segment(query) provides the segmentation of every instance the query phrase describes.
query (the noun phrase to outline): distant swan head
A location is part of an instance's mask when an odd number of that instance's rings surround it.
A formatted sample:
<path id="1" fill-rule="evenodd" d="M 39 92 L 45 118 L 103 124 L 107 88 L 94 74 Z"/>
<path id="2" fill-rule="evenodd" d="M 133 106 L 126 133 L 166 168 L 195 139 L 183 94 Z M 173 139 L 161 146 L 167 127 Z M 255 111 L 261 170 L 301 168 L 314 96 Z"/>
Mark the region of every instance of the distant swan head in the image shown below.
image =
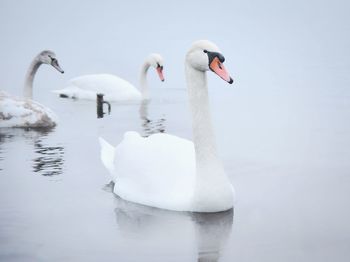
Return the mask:
<path id="1" fill-rule="evenodd" d="M 223 64 L 225 60 L 224 56 L 221 53 L 218 47 L 213 43 L 207 40 L 200 40 L 195 42 L 194 42 L 192 46 L 188 52 L 186 56 L 186 60 L 187 64 L 191 66 L 195 69 L 199 71 L 206 71 L 211 70 L 224 80 L 231 84 L 234 82 L 225 68 Z"/>
<path id="2" fill-rule="evenodd" d="M 49 50 L 45 50 L 41 52 L 40 52 L 38 56 L 38 60 L 43 63 L 46 64 L 48 64 L 52 66 L 57 70 L 62 73 L 64 73 L 64 72 L 59 65 L 58 61 L 54 52 Z"/>
<path id="3" fill-rule="evenodd" d="M 154 68 L 155 68 L 161 81 L 164 81 L 163 68 L 163 59 L 161 55 L 156 53 L 153 53 L 149 55 L 146 60 L 147 63 Z"/>

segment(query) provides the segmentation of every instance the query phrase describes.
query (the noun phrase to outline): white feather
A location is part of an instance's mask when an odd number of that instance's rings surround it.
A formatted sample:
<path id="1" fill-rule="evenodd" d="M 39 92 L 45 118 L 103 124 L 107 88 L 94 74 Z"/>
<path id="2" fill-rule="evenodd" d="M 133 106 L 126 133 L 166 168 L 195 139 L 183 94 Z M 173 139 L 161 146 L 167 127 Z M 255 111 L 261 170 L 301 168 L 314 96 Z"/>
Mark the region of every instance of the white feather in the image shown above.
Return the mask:
<path id="1" fill-rule="evenodd" d="M 30 99 L 14 97 L 4 92 L 0 92 L 0 127 L 52 127 L 56 125 L 57 120 L 57 116 L 48 108 Z"/>
<path id="2" fill-rule="evenodd" d="M 99 140 L 101 148 L 101 160 L 104 165 L 109 172 L 112 173 L 114 172 L 114 164 L 115 152 L 115 148 L 103 139 L 104 138 L 99 137 Z"/>

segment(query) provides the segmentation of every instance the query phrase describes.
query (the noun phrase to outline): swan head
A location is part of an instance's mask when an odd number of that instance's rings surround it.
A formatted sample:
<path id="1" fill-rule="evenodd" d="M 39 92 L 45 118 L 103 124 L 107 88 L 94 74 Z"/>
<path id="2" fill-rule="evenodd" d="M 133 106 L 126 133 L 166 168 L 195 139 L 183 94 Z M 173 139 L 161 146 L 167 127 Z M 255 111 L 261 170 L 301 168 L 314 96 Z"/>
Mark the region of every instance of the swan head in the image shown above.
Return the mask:
<path id="1" fill-rule="evenodd" d="M 218 47 L 213 43 L 207 40 L 201 40 L 194 42 L 192 46 L 188 52 L 186 56 L 186 62 L 195 69 L 204 72 L 210 70 L 212 71 L 224 80 L 231 84 L 233 83 L 233 79 L 230 76 L 228 72 L 225 68 L 223 64 L 225 60 L 224 56 L 221 53 Z"/>
<path id="2" fill-rule="evenodd" d="M 147 57 L 146 62 L 156 70 L 161 81 L 164 81 L 163 68 L 163 59 L 161 55 L 156 53 L 152 53 Z"/>
<path id="3" fill-rule="evenodd" d="M 45 64 L 48 64 L 52 66 L 57 70 L 62 73 L 64 73 L 64 72 L 59 65 L 58 61 L 54 52 L 49 50 L 45 50 L 41 52 L 40 52 L 38 56 L 39 61 Z"/>

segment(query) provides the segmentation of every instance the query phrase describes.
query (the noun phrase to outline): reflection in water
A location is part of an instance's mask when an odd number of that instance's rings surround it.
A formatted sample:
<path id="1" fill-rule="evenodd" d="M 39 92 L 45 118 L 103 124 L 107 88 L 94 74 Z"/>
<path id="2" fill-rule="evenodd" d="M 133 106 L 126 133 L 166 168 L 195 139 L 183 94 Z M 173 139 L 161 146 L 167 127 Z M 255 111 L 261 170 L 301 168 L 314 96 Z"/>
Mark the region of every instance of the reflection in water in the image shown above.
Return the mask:
<path id="1" fill-rule="evenodd" d="M 14 135 L 7 132 L 5 131 L 8 129 L 0 129 L 0 164 L 4 159 L 4 152 L 3 145 L 7 140 L 11 140 L 11 139 Z M 1 164 L 0 167 L 0 171 L 4 170 L 3 169 Z"/>
<path id="2" fill-rule="evenodd" d="M 0 171 L 4 170 L 3 169 L 1 163 L 3 160 L 4 159 L 3 154 L 3 150 L 0 145 Z"/>
<path id="3" fill-rule="evenodd" d="M 0 128 L 0 145 L 17 140 L 15 139 L 22 136 L 25 140 L 30 141 L 34 140 L 42 136 L 46 136 L 49 132 L 53 130 L 52 128 Z"/>
<path id="4" fill-rule="evenodd" d="M 148 118 L 148 108 L 150 101 L 148 100 L 143 100 L 140 105 L 139 113 L 142 121 L 142 129 L 143 133 L 142 135 L 143 137 L 147 137 L 153 134 L 158 133 L 164 133 L 165 131 L 165 123 L 166 119 L 165 118 L 155 119 L 157 120 L 152 120 Z"/>
<path id="5" fill-rule="evenodd" d="M 64 161 L 64 147 L 60 146 L 46 146 L 40 138 L 34 142 L 35 151 L 39 156 L 33 160 L 33 171 L 41 175 L 46 176 L 50 176 L 62 174 L 63 165 Z"/>
<path id="6" fill-rule="evenodd" d="M 233 221 L 233 209 L 224 212 L 208 213 L 176 212 L 149 207 L 126 201 L 114 195 L 116 204 L 115 213 L 118 226 L 125 238 L 130 237 L 133 239 L 132 245 L 137 246 L 137 242 L 149 249 L 154 242 L 154 247 L 161 249 L 161 245 L 171 241 L 171 247 L 177 243 L 174 239 L 178 238 L 182 245 L 184 240 L 192 239 L 195 231 L 195 244 L 198 261 L 214 262 L 219 260 L 221 251 L 225 245 L 231 233 Z M 104 189 L 113 192 L 113 181 L 105 186 Z M 192 230 L 187 230 L 189 225 Z"/>
<path id="7" fill-rule="evenodd" d="M 5 129 L 1 130 L 0 128 L 0 145 L 4 143 L 8 140 L 9 140 L 14 136 L 13 134 L 9 134 L 9 133 L 2 131 Z"/>
<path id="8" fill-rule="evenodd" d="M 230 235 L 233 222 L 233 209 L 224 212 L 214 213 L 193 213 L 192 216 L 194 223 L 195 221 L 196 236 L 198 248 L 198 261 L 202 262 L 217 261 L 219 260 L 221 250 L 224 246 L 228 239 Z"/>
<path id="9" fill-rule="evenodd" d="M 4 152 L 3 145 L 9 142 L 17 140 L 18 138 L 23 139 L 30 145 L 34 144 L 34 153 L 38 156 L 33 159 L 33 171 L 41 175 L 45 176 L 49 176 L 61 174 L 64 161 L 64 148 L 61 146 L 53 146 L 45 145 L 44 140 L 53 129 L 51 128 L 35 128 L 37 129 L 29 128 L 0 128 L 0 161 L 3 161 L 4 157 L 3 156 Z"/>

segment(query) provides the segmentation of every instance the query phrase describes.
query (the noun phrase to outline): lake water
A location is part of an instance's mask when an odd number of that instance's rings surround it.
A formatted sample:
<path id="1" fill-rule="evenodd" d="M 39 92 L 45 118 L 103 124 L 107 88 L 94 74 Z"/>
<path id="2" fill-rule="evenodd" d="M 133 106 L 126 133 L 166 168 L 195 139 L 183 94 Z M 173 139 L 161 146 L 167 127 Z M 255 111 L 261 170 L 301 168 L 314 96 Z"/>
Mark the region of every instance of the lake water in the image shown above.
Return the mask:
<path id="1" fill-rule="evenodd" d="M 153 100 L 148 104 L 112 104 L 112 113 L 97 120 L 95 103 L 90 101 L 75 101 L 59 98 L 47 92 L 39 95 L 38 100 L 52 108 L 60 118 L 58 126 L 50 131 L 40 131 L 16 129 L 0 129 L 0 261 L 250 261 L 348 261 L 350 254 L 350 216 L 349 207 L 350 187 L 349 118 L 350 114 L 349 91 L 344 89 L 301 90 L 290 88 L 272 90 L 267 96 L 262 91 L 252 94 L 244 88 L 220 87 L 220 92 L 215 92 L 211 97 L 211 107 L 219 151 L 228 174 L 236 190 L 237 199 L 234 210 L 215 214 L 198 214 L 164 211 L 127 202 L 113 195 L 108 173 L 100 162 L 99 135 L 115 145 L 121 141 L 125 131 L 134 130 L 146 136 L 155 132 L 165 132 L 191 139 L 191 123 L 189 119 L 186 90 L 165 88 L 152 90 Z"/>

